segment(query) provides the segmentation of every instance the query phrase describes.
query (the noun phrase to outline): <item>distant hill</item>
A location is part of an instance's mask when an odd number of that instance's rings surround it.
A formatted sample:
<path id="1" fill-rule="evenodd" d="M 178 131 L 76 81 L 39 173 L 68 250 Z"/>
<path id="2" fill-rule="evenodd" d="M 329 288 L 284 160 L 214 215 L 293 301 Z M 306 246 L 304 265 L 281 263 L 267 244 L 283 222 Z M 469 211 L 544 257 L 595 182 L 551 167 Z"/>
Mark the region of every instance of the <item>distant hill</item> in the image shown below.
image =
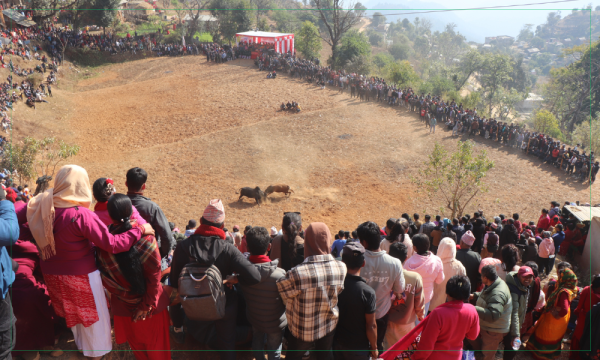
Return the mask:
<path id="1" fill-rule="evenodd" d="M 395 15 L 390 14 L 415 12 L 420 10 L 443 9 L 462 9 L 480 6 L 484 7 L 509 4 L 485 1 L 477 2 L 460 2 L 456 5 L 450 6 L 434 2 L 415 0 L 399 2 L 376 0 L 370 0 L 362 2 L 369 10 L 367 14 L 371 15 L 379 9 L 401 9 L 397 10 L 378 11 L 386 16 L 388 22 L 406 18 L 412 21 L 417 17 L 430 19 L 433 24 L 432 30 L 443 30 L 446 24 L 452 22 L 458 25 L 456 30 L 465 36 L 468 41 L 483 43 L 486 36 L 508 35 L 516 37 L 524 24 L 531 24 L 538 25 L 544 23 L 548 13 L 553 10 L 545 10 L 543 6 L 537 6 L 537 9 L 526 8 L 498 10 L 467 10 Z M 569 6 L 573 5 L 582 7 L 578 4 L 569 3 L 563 6 Z M 563 17 L 571 12 L 562 10 Z M 580 19 L 575 21 L 582 21 L 583 14 Z"/>

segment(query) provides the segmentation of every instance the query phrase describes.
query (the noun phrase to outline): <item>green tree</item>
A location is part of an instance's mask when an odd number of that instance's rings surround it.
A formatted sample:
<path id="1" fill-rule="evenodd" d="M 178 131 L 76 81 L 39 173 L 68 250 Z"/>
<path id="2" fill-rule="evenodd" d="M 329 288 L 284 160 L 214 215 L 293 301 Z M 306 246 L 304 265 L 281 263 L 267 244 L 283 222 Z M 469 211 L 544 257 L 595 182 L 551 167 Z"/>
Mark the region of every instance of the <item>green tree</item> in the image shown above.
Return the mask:
<path id="1" fill-rule="evenodd" d="M 264 18 L 259 19 L 257 26 L 258 30 L 263 31 L 270 31 L 270 27 L 266 18 L 262 17 Z"/>
<path id="2" fill-rule="evenodd" d="M 572 135 L 572 139 L 574 143 L 585 144 L 586 148 L 588 148 L 596 154 L 600 154 L 600 115 L 598 114 L 592 119 L 588 118 L 588 120 L 583 122 L 575 127 L 575 129 Z"/>
<path id="3" fill-rule="evenodd" d="M 334 65 L 338 68 L 345 67 L 348 62 L 355 57 L 365 56 L 369 56 L 371 52 L 371 46 L 365 34 L 360 32 L 357 30 L 349 30 L 341 41 L 341 45 L 337 51 L 337 55 L 334 57 L 338 62 Z"/>
<path id="4" fill-rule="evenodd" d="M 117 10 L 119 6 L 119 0 L 94 0 L 94 9 L 95 9 L 92 13 L 96 25 L 101 26 L 106 32 L 106 27 L 110 27 L 116 19 Z"/>
<path id="5" fill-rule="evenodd" d="M 542 49 L 544 48 L 545 42 L 541 37 L 535 37 L 531 39 L 529 43 L 531 46 L 535 48 Z"/>
<path id="6" fill-rule="evenodd" d="M 484 56 L 480 77 L 480 81 L 482 86 L 481 90 L 484 99 L 488 104 L 488 114 L 492 114 L 492 111 L 495 104 L 496 94 L 503 85 L 512 78 L 510 76 L 513 70 L 512 65 L 512 59 L 509 55 L 501 54 L 493 54 L 489 53 Z"/>
<path id="7" fill-rule="evenodd" d="M 321 34 L 322 38 L 331 46 L 332 52 L 332 57 L 330 62 L 334 67 L 339 66 L 345 62 L 341 62 L 337 59 L 340 54 L 338 47 L 344 36 L 348 32 L 359 23 L 366 9 L 363 5 L 357 2 L 352 10 L 348 10 L 348 4 L 346 0 L 312 0 L 315 15 L 319 16 L 324 30 Z"/>
<path id="8" fill-rule="evenodd" d="M 314 24 L 306 20 L 299 31 L 296 35 L 295 40 L 296 41 L 295 46 L 298 51 L 307 59 L 318 57 L 320 52 L 322 48 L 321 40 L 318 29 Z"/>
<path id="9" fill-rule="evenodd" d="M 473 141 L 459 142 L 456 152 L 450 153 L 441 145 L 436 143 L 434 148 L 423 168 L 419 170 L 419 175 L 411 180 L 420 188 L 424 190 L 433 201 L 443 201 L 443 205 L 451 212 L 451 218 L 462 217 L 467 207 L 479 194 L 487 191 L 487 187 L 484 182 L 486 175 L 494 166 L 494 162 L 488 159 L 486 150 L 475 150 Z"/>
<path id="10" fill-rule="evenodd" d="M 392 56 L 397 60 L 406 60 L 409 58 L 411 49 L 409 45 L 405 44 L 399 44 L 395 43 L 390 47 L 389 51 Z"/>
<path id="11" fill-rule="evenodd" d="M 386 22 L 386 17 L 380 12 L 375 12 L 372 17 L 372 21 L 371 26 L 376 27 L 381 24 L 385 24 Z"/>
<path id="12" fill-rule="evenodd" d="M 394 62 L 388 65 L 386 69 L 387 77 L 389 79 L 400 86 L 411 85 L 418 82 L 419 78 L 413 68 L 408 61 L 402 61 Z"/>
<path id="13" fill-rule="evenodd" d="M 533 24 L 525 24 L 521 30 L 517 38 L 518 41 L 528 41 L 534 37 L 534 34 L 532 30 Z"/>
<path id="14" fill-rule="evenodd" d="M 5 149 L 2 158 L 2 167 L 12 172 L 16 170 L 18 174 L 20 185 L 36 177 L 35 162 L 38 150 L 37 142 L 31 138 L 25 138 L 21 143 L 9 142 L 5 145 Z"/>
<path id="15" fill-rule="evenodd" d="M 217 35 L 221 36 L 222 41 L 226 41 L 230 43 L 233 41 L 237 32 L 247 31 L 251 26 L 251 6 L 247 0 L 212 0 L 209 6 L 210 6 L 212 15 L 216 17 L 218 22 L 217 33 L 213 35 L 213 39 Z"/>
<path id="16" fill-rule="evenodd" d="M 460 76 L 457 74 L 455 81 L 455 85 L 456 90 L 460 90 L 468 80 L 471 75 L 480 70 L 483 64 L 484 59 L 482 55 L 476 50 L 471 50 L 463 55 L 460 62 L 458 67 Z"/>
<path id="17" fill-rule="evenodd" d="M 379 46 L 383 40 L 383 36 L 377 32 L 373 31 L 368 35 L 370 44 L 374 46 Z"/>
<path id="18" fill-rule="evenodd" d="M 268 10 L 272 7 L 272 1 L 270 0 L 250 0 L 252 5 L 255 9 L 256 21 L 257 26 L 260 28 L 260 16 L 266 14 Z"/>
<path id="19" fill-rule="evenodd" d="M 417 54 L 423 57 L 427 57 L 429 55 L 430 47 L 429 39 L 423 36 L 417 36 L 414 41 L 414 49 Z"/>
<path id="20" fill-rule="evenodd" d="M 384 68 L 389 65 L 389 64 L 394 62 L 394 59 L 390 54 L 386 53 L 379 53 L 373 56 L 372 62 L 376 67 L 380 74 Z"/>
<path id="21" fill-rule="evenodd" d="M 36 177 L 44 175 L 53 176 L 58 165 L 77 155 L 80 149 L 79 145 L 72 145 L 51 137 L 47 137 L 41 140 L 37 140 L 31 137 L 27 137 L 20 143 L 11 142 L 6 145 L 6 149 L 2 156 L 2 166 L 12 172 L 16 170 L 19 175 L 19 182 L 23 183 Z"/>
<path id="22" fill-rule="evenodd" d="M 583 45 L 564 50 L 565 57 L 579 59 L 564 67 L 550 70 L 550 81 L 544 86 L 544 98 L 547 109 L 555 115 L 559 121 L 562 131 L 566 134 L 572 133 L 575 126 L 589 118 L 589 114 L 595 114 L 600 112 L 600 41 L 596 41 L 590 46 Z"/>
<path id="23" fill-rule="evenodd" d="M 362 54 L 360 55 L 354 56 L 348 60 L 345 67 L 349 72 L 354 73 L 366 75 L 370 74 L 372 64 L 370 59 L 368 55 Z"/>
<path id="24" fill-rule="evenodd" d="M 547 110 L 539 110 L 534 113 L 533 119 L 533 123 L 534 129 L 538 132 L 549 135 L 553 137 L 560 137 L 561 133 L 559 128 L 558 121 L 552 113 Z"/>

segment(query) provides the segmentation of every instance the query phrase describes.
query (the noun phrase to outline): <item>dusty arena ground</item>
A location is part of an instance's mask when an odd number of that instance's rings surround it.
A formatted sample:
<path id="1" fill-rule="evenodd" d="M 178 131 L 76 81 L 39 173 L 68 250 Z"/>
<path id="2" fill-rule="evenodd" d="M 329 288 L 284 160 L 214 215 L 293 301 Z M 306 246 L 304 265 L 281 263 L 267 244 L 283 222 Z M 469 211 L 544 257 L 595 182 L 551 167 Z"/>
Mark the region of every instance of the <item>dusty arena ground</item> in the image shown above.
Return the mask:
<path id="1" fill-rule="evenodd" d="M 383 226 L 387 218 L 413 212 L 450 215 L 439 210 L 443 203 L 431 200 L 409 180 L 425 162 L 436 141 L 450 149 L 455 148 L 457 139 L 440 126 L 432 136 L 414 113 L 377 103 L 362 103 L 334 89 L 322 90 L 314 85 L 284 76 L 270 81 L 246 59 L 219 65 L 205 62 L 203 57 L 179 58 L 156 58 L 89 69 L 64 67 L 64 76 L 56 87 L 50 104 L 39 104 L 36 111 L 20 105 L 15 115 L 15 137 L 52 135 L 81 145 L 81 153 L 72 161 L 87 168 L 92 182 L 99 177 L 113 177 L 119 192 L 125 192 L 125 172 L 138 165 L 148 171 L 147 195 L 160 205 L 169 219 L 182 229 L 189 219 L 198 219 L 210 198 L 221 198 L 226 208 L 226 227 L 252 225 L 280 227 L 283 211 L 301 211 L 305 226 L 314 221 L 326 222 L 332 231 L 355 229 L 360 222 L 372 220 Z M 487 179 L 490 191 L 478 197 L 467 212 L 482 208 L 488 215 L 520 213 L 525 220 L 537 221 L 540 209 L 548 206 L 551 200 L 599 203 L 600 185 L 588 186 L 577 183 L 550 166 L 544 165 L 516 150 L 503 148 L 477 137 L 477 151 L 486 150 L 496 165 Z M 269 203 L 259 206 L 249 199 L 238 201 L 237 189 L 245 186 L 265 188 L 276 183 L 287 183 L 295 191 L 289 199 L 275 193 Z M 300 103 L 303 112 L 295 114 L 279 111 L 279 103 L 293 100 Z M 61 347 L 73 348 L 72 340 L 62 339 Z M 173 353 L 174 358 L 185 358 L 185 353 Z"/>

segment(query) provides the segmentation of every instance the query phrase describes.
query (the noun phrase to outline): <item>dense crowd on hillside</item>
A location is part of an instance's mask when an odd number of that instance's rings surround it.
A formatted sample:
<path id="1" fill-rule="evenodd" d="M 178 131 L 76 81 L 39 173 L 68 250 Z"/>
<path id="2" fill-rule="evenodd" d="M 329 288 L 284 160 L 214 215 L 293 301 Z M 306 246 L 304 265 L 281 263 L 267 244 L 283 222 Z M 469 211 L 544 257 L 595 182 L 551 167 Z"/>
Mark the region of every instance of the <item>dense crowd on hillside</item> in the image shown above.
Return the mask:
<path id="1" fill-rule="evenodd" d="M 225 209 L 220 199 L 211 200 L 197 220 L 190 220 L 183 232 L 167 219 L 159 205 L 144 196 L 148 174 L 141 168 L 131 168 L 126 175 L 126 194 L 115 193 L 118 185 L 110 178 L 98 178 L 91 184 L 86 170 L 76 165 L 65 165 L 55 174 L 53 188 L 48 188 L 49 176 L 39 178 L 34 192 L 13 182 L 16 175 L 4 172 L 0 194 L 0 256 L 3 300 L 0 304 L 0 337 L 15 340 L 0 342 L 0 358 L 33 354 L 39 349 L 52 349 L 59 333 L 70 329 L 83 356 L 99 359 L 112 350 L 111 330 L 118 344 L 127 342 L 137 359 L 170 359 L 171 342 L 195 341 L 218 351 L 221 359 L 236 359 L 236 349 L 252 348 L 255 359 L 279 359 L 284 350 L 286 359 L 300 359 L 307 354 L 320 359 L 459 359 L 463 358 L 492 359 L 503 349 L 503 359 L 512 359 L 524 349 L 536 359 L 556 359 L 569 340 L 572 359 L 593 359 L 600 343 L 600 274 L 594 276 L 590 286 L 577 283 L 576 269 L 565 261 L 555 262 L 557 254 L 566 258 L 582 252 L 590 226 L 553 200 L 534 221 L 526 221 L 517 214 L 492 216 L 482 210 L 454 219 L 417 214 L 388 219 L 383 227 L 370 220 L 362 223 L 353 231 L 339 231 L 334 237 L 325 223 L 303 224 L 300 212 L 284 212 L 281 223 L 270 227 L 233 225 L 231 232 L 227 230 Z M 552 279 L 543 287 L 542 279 Z"/>
<path id="2" fill-rule="evenodd" d="M 269 54 L 264 52 L 254 61 L 259 69 L 271 72 L 278 70 L 286 71 L 291 77 L 299 77 L 324 88 L 327 83 L 343 92 L 349 89 L 351 97 L 364 101 L 386 102 L 391 106 L 403 106 L 410 111 L 417 112 L 432 134 L 438 125 L 443 125 L 455 135 L 477 136 L 494 141 L 503 146 L 517 148 L 559 168 L 580 182 L 589 181 L 593 183 L 596 178 L 600 165 L 592 151 L 588 154 L 584 143 L 572 147 L 546 134 L 536 132 L 502 119 L 488 118 L 478 115 L 477 110 L 464 107 L 462 103 L 456 103 L 454 99 L 444 99 L 440 96 L 428 94 L 418 94 L 410 88 L 402 87 L 375 76 L 367 76 L 340 70 L 336 70 L 320 65 L 318 60 L 299 59 L 291 54 Z"/>

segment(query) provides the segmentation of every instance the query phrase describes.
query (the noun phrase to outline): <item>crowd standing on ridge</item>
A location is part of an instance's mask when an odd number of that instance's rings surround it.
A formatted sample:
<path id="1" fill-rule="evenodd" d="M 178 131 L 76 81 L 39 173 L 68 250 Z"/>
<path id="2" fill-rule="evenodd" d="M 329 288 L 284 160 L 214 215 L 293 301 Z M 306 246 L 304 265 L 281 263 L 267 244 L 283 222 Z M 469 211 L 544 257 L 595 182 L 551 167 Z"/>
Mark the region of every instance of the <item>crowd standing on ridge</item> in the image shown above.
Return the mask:
<path id="1" fill-rule="evenodd" d="M 590 286 L 579 288 L 574 266 L 564 260 L 582 252 L 590 226 L 552 200 L 535 221 L 526 221 L 517 214 L 489 216 L 481 210 L 455 219 L 416 214 L 387 219 L 383 228 L 372 221 L 363 222 L 353 231 L 341 230 L 333 236 L 325 223 L 303 224 L 300 212 L 284 212 L 281 223 L 271 227 L 233 225 L 229 232 L 222 200 L 211 200 L 197 220 L 190 220 L 183 232 L 167 219 L 160 206 L 144 195 L 149 174 L 141 168 L 131 168 L 126 175 L 126 194 L 116 193 L 116 185 L 111 178 L 100 178 L 91 183 L 85 168 L 67 164 L 52 178 L 45 176 L 37 180 L 35 192 L 13 183 L 17 175 L 3 171 L 0 195 L 0 235 L 3 299 L 0 305 L 1 338 L 13 340 L 0 343 L 0 359 L 18 355 L 28 360 L 39 349 L 53 349 L 60 331 L 71 331 L 82 356 L 99 359 L 112 350 L 112 331 L 117 345 L 127 342 L 137 359 L 170 359 L 171 342 L 195 341 L 217 351 L 221 359 L 236 359 L 236 349 L 251 348 L 256 359 L 278 360 L 284 351 L 286 359 L 300 359 L 308 355 L 321 359 L 494 359 L 498 350 L 504 359 L 512 359 L 525 348 L 534 359 L 554 359 L 571 346 L 570 359 L 595 359 L 600 343 L 600 274 L 594 274 Z"/>
<path id="2" fill-rule="evenodd" d="M 318 59 L 301 59 L 290 53 L 284 54 L 263 51 L 254 61 L 260 71 L 284 71 L 292 77 L 303 79 L 310 83 L 314 83 L 324 89 L 326 84 L 338 88 L 340 92 L 349 91 L 352 98 L 356 97 L 361 101 L 370 101 L 387 103 L 391 106 L 401 106 L 412 112 L 416 112 L 430 132 L 434 134 L 437 126 L 444 126 L 455 136 L 465 135 L 469 137 L 476 136 L 496 142 L 502 146 L 520 149 L 530 155 L 537 157 L 543 162 L 551 164 L 579 182 L 594 182 L 600 168 L 600 164 L 593 151 L 588 153 L 583 143 L 572 147 L 546 134 L 528 130 L 505 119 L 488 118 L 478 115 L 477 110 L 464 107 L 462 103 L 456 103 L 454 99 L 443 99 L 439 96 L 428 94 L 417 94 L 412 88 L 402 87 L 375 76 L 367 76 L 349 72 L 343 69 L 334 70 L 329 66 L 321 66 Z"/>

